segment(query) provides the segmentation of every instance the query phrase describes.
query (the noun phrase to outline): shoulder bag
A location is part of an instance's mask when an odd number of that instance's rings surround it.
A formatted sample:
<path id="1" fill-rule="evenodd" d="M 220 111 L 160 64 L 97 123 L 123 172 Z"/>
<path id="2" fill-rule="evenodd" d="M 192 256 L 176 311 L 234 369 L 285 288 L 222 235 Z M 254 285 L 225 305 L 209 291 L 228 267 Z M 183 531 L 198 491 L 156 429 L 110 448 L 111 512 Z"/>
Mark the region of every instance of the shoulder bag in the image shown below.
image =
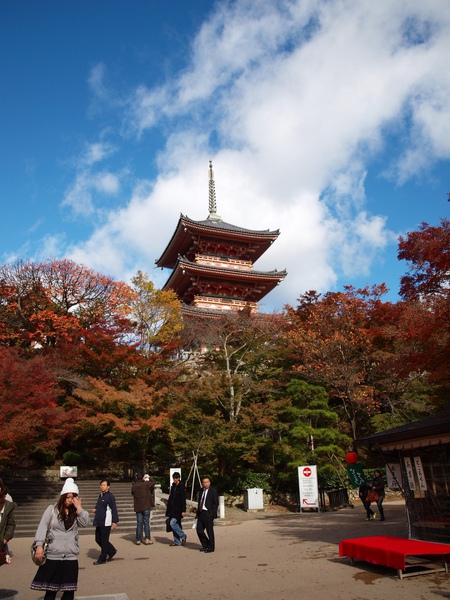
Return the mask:
<path id="1" fill-rule="evenodd" d="M 6 563 L 7 552 L 5 547 L 3 546 L 1 547 L 0 548 L 0 566 L 1 566 Z"/>

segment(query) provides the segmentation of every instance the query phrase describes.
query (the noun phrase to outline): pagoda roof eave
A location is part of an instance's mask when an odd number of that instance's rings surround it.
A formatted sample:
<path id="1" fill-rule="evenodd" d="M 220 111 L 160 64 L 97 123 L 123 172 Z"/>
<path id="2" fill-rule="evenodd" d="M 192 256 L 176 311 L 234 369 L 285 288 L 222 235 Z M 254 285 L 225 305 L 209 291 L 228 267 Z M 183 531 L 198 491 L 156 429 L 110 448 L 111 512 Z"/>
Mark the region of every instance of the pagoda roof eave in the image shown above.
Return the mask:
<path id="1" fill-rule="evenodd" d="M 281 281 L 288 275 L 286 270 L 279 271 L 275 269 L 271 271 L 245 270 L 234 269 L 223 267 L 219 267 L 201 264 L 190 261 L 184 257 L 179 257 L 177 263 L 164 287 L 165 288 L 177 271 L 183 270 L 191 274 L 196 274 L 219 279 L 233 281 L 240 280 L 265 279 Z"/>
<path id="2" fill-rule="evenodd" d="M 255 284 L 255 287 L 258 291 L 259 296 L 258 300 L 260 300 L 276 287 L 287 275 L 286 270 L 280 271 L 275 270 L 267 272 L 249 270 L 244 271 L 197 264 L 180 257 L 175 268 L 166 282 L 162 289 L 165 290 L 173 289 L 181 298 L 187 289 L 193 277 L 218 280 L 230 283 L 246 282 Z"/>
<path id="3" fill-rule="evenodd" d="M 259 248 L 255 253 L 254 260 L 256 260 L 263 254 L 278 237 L 280 233 L 279 230 L 251 230 L 239 227 L 225 222 L 220 219 L 208 219 L 201 221 L 195 221 L 186 216 L 181 214 L 177 225 L 171 239 L 160 258 L 154 262 L 159 267 L 166 267 L 173 268 L 179 254 L 185 254 L 192 243 L 192 235 L 216 235 L 223 239 L 231 241 L 248 241 L 250 240 L 259 244 Z"/>
<path id="4" fill-rule="evenodd" d="M 281 232 L 279 230 L 253 230 L 237 226 L 226 222 L 221 219 L 209 219 L 198 221 L 191 219 L 185 215 L 181 214 L 180 219 L 186 223 L 193 225 L 191 226 L 205 227 L 209 229 L 225 231 L 260 237 L 271 237 L 277 238 Z"/>

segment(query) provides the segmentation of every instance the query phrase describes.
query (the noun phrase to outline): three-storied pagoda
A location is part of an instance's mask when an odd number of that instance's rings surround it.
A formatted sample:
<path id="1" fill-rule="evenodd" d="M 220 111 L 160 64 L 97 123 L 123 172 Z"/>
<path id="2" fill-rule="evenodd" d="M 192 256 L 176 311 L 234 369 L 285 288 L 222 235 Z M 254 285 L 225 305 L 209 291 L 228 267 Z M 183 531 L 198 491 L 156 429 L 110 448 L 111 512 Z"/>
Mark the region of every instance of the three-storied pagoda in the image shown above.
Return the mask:
<path id="1" fill-rule="evenodd" d="M 279 236 L 279 230 L 271 231 L 267 230 L 257 231 L 246 229 L 224 222 L 217 213 L 215 185 L 211 160 L 209 166 L 209 214 L 206 220 L 195 221 L 182 214 L 172 237 L 162 255 L 156 262 L 157 267 L 173 269 L 163 289 L 174 290 L 182 303 L 184 315 L 198 313 L 216 315 L 224 311 L 248 308 L 253 312 L 257 312 L 259 301 L 284 279 L 287 274 L 285 270 L 264 272 L 253 269 L 253 265 Z"/>

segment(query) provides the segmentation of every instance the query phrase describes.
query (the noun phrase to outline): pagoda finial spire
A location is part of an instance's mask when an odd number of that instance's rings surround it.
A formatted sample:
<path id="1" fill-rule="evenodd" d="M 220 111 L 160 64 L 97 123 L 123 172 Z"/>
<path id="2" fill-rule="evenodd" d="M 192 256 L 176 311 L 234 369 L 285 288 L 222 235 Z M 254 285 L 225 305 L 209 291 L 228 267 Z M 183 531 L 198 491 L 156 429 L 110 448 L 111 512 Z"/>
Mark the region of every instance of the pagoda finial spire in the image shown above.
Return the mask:
<path id="1" fill-rule="evenodd" d="M 214 177 L 212 162 L 210 159 L 209 164 L 209 214 L 208 219 L 215 220 L 221 220 L 221 217 L 217 213 L 216 197 Z"/>

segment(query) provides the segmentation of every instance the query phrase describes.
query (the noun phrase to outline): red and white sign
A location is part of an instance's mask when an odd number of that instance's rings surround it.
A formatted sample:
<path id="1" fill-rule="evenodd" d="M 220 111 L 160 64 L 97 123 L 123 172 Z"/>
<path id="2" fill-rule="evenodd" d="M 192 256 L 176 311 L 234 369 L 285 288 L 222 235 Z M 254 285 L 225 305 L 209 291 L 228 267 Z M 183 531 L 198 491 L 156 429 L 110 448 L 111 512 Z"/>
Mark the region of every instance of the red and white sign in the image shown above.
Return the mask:
<path id="1" fill-rule="evenodd" d="M 319 499 L 317 475 L 317 471 L 316 466 L 300 466 L 298 469 L 300 500 L 300 511 L 305 508 L 319 508 Z"/>

